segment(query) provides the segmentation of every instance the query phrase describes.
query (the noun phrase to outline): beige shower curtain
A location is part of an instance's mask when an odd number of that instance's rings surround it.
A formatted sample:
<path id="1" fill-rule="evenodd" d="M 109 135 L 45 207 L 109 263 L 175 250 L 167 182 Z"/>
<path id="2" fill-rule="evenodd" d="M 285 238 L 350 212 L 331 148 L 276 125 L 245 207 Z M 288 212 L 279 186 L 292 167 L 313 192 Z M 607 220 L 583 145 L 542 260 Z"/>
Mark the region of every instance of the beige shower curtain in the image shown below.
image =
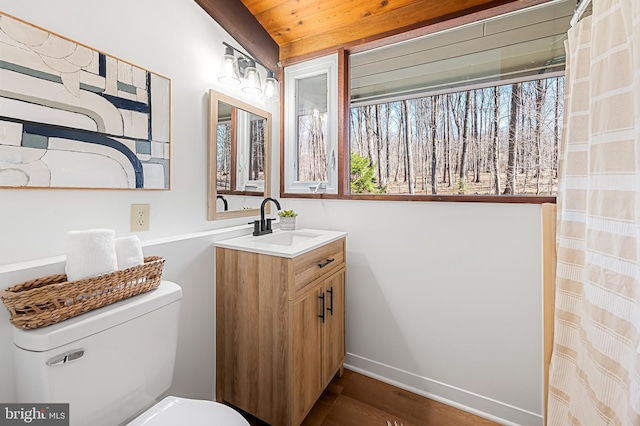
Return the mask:
<path id="1" fill-rule="evenodd" d="M 567 46 L 568 61 L 566 82 L 564 135 L 560 153 L 560 169 L 558 197 L 557 268 L 554 346 L 550 369 L 547 425 L 640 425 L 640 23 L 640 0 L 593 0 L 593 15 L 584 19 L 569 31 Z"/>

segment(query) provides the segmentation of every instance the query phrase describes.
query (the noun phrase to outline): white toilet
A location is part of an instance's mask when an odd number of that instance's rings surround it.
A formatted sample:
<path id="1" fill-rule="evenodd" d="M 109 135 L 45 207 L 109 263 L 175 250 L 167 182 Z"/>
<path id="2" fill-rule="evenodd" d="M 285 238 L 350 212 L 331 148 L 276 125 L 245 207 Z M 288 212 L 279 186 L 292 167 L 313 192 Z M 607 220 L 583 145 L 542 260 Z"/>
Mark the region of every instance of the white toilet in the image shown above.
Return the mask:
<path id="1" fill-rule="evenodd" d="M 163 281 L 157 289 L 110 305 L 48 327 L 32 330 L 13 329 L 14 357 L 18 403 L 70 403 L 70 425 L 75 426 L 113 426 L 125 424 L 135 426 L 213 425 L 248 426 L 248 422 L 238 413 L 228 406 L 212 401 L 197 400 L 168 396 L 159 402 L 155 400 L 171 386 L 177 343 L 180 301 L 182 294 L 181 288 L 175 283 Z"/>

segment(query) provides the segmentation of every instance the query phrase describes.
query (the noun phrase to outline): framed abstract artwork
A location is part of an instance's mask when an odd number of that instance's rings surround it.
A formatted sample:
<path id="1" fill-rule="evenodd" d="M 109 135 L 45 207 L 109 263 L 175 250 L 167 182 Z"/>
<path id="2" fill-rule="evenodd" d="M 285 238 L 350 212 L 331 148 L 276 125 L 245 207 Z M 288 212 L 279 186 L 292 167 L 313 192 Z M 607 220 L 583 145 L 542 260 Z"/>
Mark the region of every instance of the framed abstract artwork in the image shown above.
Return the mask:
<path id="1" fill-rule="evenodd" d="M 89 188 L 112 189 L 170 189 L 171 130 L 171 81 L 167 78 L 0 12 L 0 188 Z"/>

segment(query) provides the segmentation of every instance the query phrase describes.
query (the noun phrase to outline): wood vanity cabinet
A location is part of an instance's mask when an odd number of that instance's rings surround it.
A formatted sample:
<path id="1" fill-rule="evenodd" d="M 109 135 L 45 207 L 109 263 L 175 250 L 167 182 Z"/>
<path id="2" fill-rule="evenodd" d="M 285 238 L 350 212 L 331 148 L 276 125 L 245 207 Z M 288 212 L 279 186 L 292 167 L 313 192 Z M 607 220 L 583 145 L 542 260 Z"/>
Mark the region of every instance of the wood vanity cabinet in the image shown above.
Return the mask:
<path id="1" fill-rule="evenodd" d="M 218 247 L 216 251 L 216 394 L 217 401 L 229 403 L 274 426 L 296 426 L 300 424 L 335 374 L 341 375 L 345 356 L 344 334 L 345 260 L 345 237 L 293 258 L 288 258 Z"/>

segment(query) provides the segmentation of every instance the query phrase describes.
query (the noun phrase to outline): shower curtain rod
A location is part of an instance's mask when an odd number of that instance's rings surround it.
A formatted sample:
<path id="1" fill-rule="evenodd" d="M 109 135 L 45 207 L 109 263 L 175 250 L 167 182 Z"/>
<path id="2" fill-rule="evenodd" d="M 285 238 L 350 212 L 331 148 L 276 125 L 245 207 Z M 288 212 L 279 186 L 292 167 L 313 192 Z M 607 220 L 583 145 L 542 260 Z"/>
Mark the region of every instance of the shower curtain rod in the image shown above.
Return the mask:
<path id="1" fill-rule="evenodd" d="M 570 26 L 572 27 L 579 21 L 586 9 L 592 1 L 593 0 L 582 0 L 578 5 L 570 21 Z"/>

